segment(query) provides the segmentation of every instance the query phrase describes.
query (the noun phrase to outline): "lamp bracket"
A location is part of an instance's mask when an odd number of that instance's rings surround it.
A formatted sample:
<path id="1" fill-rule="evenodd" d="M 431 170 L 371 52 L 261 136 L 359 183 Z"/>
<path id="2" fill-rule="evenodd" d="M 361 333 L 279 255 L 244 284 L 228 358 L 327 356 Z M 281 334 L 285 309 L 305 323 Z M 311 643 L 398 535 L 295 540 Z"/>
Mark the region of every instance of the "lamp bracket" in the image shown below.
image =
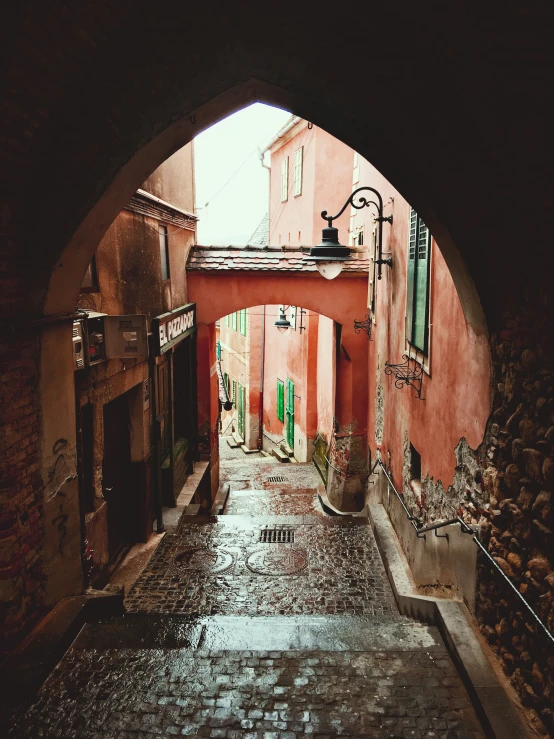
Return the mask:
<path id="1" fill-rule="evenodd" d="M 414 359 L 405 354 L 403 356 L 404 362 L 396 364 L 385 362 L 385 374 L 394 376 L 395 380 L 395 387 L 400 389 L 406 386 L 412 386 L 416 391 L 416 395 L 417 399 L 421 399 L 423 373 L 423 366 Z"/>
<path id="2" fill-rule="evenodd" d="M 379 216 L 375 217 L 374 221 L 377 222 L 387 222 L 392 225 L 393 221 L 393 216 L 392 214 L 388 216 Z"/>
<path id="3" fill-rule="evenodd" d="M 370 314 L 366 314 L 365 319 L 360 321 L 354 320 L 354 325 L 353 323 L 355 333 L 359 334 L 363 330 L 368 336 L 368 340 L 372 340 L 371 336 L 372 332 L 372 322 Z"/>

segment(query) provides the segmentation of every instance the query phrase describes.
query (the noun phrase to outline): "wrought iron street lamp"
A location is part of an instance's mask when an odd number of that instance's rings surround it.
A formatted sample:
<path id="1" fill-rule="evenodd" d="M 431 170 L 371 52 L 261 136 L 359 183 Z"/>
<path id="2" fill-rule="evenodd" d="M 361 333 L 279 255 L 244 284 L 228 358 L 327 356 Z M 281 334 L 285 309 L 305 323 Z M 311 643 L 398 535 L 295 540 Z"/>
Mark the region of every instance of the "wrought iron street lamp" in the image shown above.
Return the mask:
<path id="1" fill-rule="evenodd" d="M 333 221 L 340 217 L 349 205 L 356 209 L 361 209 L 374 205 L 377 211 L 375 221 L 378 225 L 377 242 L 377 257 L 374 263 L 378 265 L 378 279 L 382 278 L 382 265 L 386 264 L 392 268 L 392 256 L 383 260 L 382 245 L 382 225 L 385 220 L 392 225 L 393 219 L 392 215 L 383 217 L 383 201 L 379 192 L 372 187 L 366 186 L 355 189 L 342 208 L 335 216 L 329 217 L 326 210 L 321 213 L 322 218 L 329 224 L 322 231 L 322 240 L 320 244 L 311 248 L 309 254 L 304 257 L 305 260 L 315 261 L 318 271 L 327 279 L 333 279 L 339 275 L 347 261 L 351 259 L 352 248 L 341 245 L 338 239 L 338 229 L 333 226 Z M 361 191 L 369 191 L 375 195 L 376 200 L 371 200 L 363 196 L 357 196 Z"/>
<path id="2" fill-rule="evenodd" d="M 291 323 L 288 320 L 285 313 L 285 307 L 281 305 L 279 308 L 280 314 L 278 320 L 273 324 L 281 333 L 285 331 L 291 327 Z"/>

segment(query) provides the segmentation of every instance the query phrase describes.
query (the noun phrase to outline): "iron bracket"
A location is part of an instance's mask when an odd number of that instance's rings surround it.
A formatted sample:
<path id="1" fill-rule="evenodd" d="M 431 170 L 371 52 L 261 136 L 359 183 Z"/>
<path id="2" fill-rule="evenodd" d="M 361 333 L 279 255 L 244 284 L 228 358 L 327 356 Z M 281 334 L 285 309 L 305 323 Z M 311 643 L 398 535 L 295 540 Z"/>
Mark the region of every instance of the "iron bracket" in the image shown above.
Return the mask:
<path id="1" fill-rule="evenodd" d="M 361 330 L 367 333 L 368 340 L 373 340 L 371 339 L 372 329 L 372 320 L 370 314 L 366 314 L 365 320 L 358 321 L 354 319 L 354 325 L 353 323 L 355 333 L 359 334 Z"/>
<path id="2" fill-rule="evenodd" d="M 395 380 L 395 387 L 401 389 L 405 386 L 412 386 L 416 391 L 416 395 L 417 399 L 421 399 L 423 372 L 423 368 L 421 364 L 414 359 L 405 354 L 403 356 L 404 362 L 396 364 L 385 362 L 385 374 L 394 376 Z"/>

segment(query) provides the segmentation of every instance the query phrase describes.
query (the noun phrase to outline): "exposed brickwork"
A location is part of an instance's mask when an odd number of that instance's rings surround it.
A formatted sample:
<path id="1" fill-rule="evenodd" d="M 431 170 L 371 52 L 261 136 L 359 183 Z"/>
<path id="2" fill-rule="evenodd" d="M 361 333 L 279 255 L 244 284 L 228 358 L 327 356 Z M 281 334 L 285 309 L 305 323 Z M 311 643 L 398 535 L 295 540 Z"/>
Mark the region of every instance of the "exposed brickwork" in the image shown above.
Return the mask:
<path id="1" fill-rule="evenodd" d="M 39 427 L 39 405 L 36 367 L 38 348 L 36 335 L 19 340 L 17 347 L 4 341 L 0 345 L 0 406 L 2 410 L 0 424 L 0 469 L 2 473 L 0 485 L 0 621 L 3 625 L 0 649 L 8 649 L 17 637 L 31 626 L 43 612 L 43 583 L 40 558 L 43 535 L 41 484 L 38 459 Z"/>

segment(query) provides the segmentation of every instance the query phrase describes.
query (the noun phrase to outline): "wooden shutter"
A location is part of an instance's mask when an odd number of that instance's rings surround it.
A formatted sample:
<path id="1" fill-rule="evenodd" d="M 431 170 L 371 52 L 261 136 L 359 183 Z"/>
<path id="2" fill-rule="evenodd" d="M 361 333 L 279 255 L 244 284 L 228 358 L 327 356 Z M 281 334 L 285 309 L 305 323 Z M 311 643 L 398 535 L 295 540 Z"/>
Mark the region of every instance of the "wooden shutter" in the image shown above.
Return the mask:
<path id="1" fill-rule="evenodd" d="M 278 419 L 282 422 L 284 421 L 284 384 L 281 380 L 277 380 L 277 415 Z"/>
<path id="2" fill-rule="evenodd" d="M 244 336 L 246 336 L 246 328 L 247 324 L 246 319 L 247 314 L 246 309 L 244 309 L 240 311 L 240 333 Z"/>
<path id="3" fill-rule="evenodd" d="M 294 383 L 287 377 L 287 387 L 286 410 L 286 439 L 289 446 L 294 450 Z"/>
<path id="4" fill-rule="evenodd" d="M 230 323 L 230 317 L 231 316 L 227 315 L 225 317 L 225 326 L 228 327 L 229 327 Z"/>
<path id="5" fill-rule="evenodd" d="M 232 326 L 231 326 L 234 331 L 237 331 L 237 314 L 236 312 L 232 314 L 231 318 L 231 322 Z"/>
<path id="6" fill-rule="evenodd" d="M 303 164 L 303 145 L 295 152 L 294 167 L 294 196 L 302 195 Z"/>
<path id="7" fill-rule="evenodd" d="M 413 343 L 413 332 L 414 314 L 413 310 L 414 298 L 414 290 L 416 263 L 417 232 L 418 218 L 416 211 L 410 207 L 409 234 L 408 263 L 407 268 L 407 287 L 406 310 L 406 338 L 408 342 Z"/>
<path id="8" fill-rule="evenodd" d="M 421 219 L 418 219 L 418 232 L 416 262 L 416 273 L 414 289 L 414 293 L 413 344 L 422 352 L 427 353 L 428 345 L 428 319 L 429 297 L 429 268 L 430 236 L 429 231 Z"/>
<path id="9" fill-rule="evenodd" d="M 281 202 L 284 202 L 288 200 L 288 168 L 289 160 L 286 156 L 282 162 L 281 175 Z"/>

